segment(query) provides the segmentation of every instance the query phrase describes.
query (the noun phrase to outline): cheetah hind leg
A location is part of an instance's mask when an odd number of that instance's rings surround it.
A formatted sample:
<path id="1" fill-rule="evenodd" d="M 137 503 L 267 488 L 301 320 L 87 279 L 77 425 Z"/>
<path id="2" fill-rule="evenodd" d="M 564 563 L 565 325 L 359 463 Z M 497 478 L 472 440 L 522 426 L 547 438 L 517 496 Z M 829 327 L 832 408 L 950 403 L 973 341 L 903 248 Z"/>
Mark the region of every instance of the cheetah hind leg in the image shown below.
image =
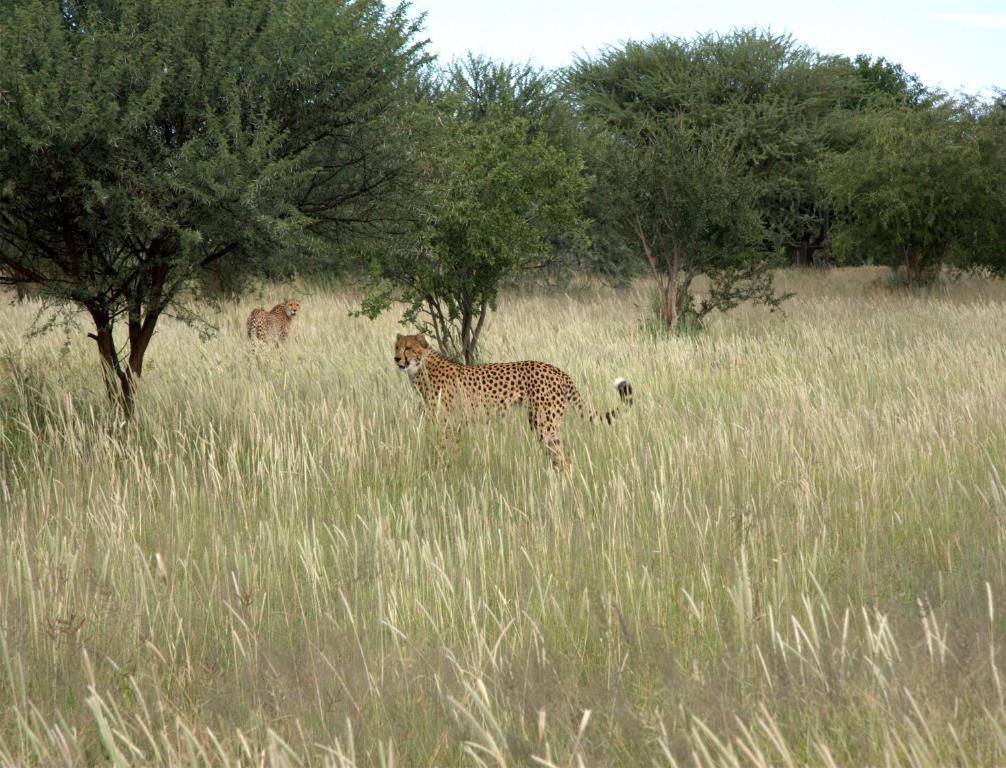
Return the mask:
<path id="1" fill-rule="evenodd" d="M 558 436 L 554 426 L 550 426 L 535 413 L 530 413 L 530 420 L 532 429 L 536 438 L 550 456 L 553 469 L 558 470 L 569 470 L 571 465 L 564 451 L 561 440 Z"/>
<path id="2" fill-rule="evenodd" d="M 544 444 L 552 460 L 552 465 L 555 470 L 560 471 L 569 471 L 571 468 L 571 463 L 565 453 L 561 441 L 557 435 L 553 434 L 546 437 Z"/>

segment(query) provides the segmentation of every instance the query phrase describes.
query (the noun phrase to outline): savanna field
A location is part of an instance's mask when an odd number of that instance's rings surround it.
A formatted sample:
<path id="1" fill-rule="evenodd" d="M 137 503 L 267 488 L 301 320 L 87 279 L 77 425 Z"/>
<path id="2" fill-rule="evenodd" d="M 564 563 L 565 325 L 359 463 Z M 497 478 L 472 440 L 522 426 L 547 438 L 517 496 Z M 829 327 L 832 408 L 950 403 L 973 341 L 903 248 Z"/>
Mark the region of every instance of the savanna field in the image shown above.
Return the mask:
<path id="1" fill-rule="evenodd" d="M 151 346 L 134 423 L 117 427 L 105 403 L 93 342 L 80 330 L 26 339 L 39 305 L 0 305 L 0 762 L 7 765 L 544 766 L 887 764 L 920 766 L 1006 763 L 1006 306 L 1006 284 L 966 279 L 922 295 L 890 291 L 875 270 L 781 273 L 780 288 L 796 292 L 782 314 L 749 307 L 714 318 L 704 332 L 675 339 L 653 330 L 648 285 L 622 291 L 586 285 L 561 294 L 513 293 L 504 296 L 484 335 L 487 360 L 542 359 L 566 369 L 598 410 L 616 405 L 615 376 L 632 381 L 636 405 L 612 426 L 591 425 L 568 413 L 561 431 L 574 468 L 555 473 L 519 414 L 464 430 L 458 447 L 438 454 L 438 434 L 392 356 L 397 316 L 353 317 L 359 298 L 349 290 L 278 286 L 224 308 L 208 341 L 180 322 L 165 320 Z M 243 325 L 251 308 L 289 296 L 303 300 L 285 349 L 255 357 L 246 344 Z"/>

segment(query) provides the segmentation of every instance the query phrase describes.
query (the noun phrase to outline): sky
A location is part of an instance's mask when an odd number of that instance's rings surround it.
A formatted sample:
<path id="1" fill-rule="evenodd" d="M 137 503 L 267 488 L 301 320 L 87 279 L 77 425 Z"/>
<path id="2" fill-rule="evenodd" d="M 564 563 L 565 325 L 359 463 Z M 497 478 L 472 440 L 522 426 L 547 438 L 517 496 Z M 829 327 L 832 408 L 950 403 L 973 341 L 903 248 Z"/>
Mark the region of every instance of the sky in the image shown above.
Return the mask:
<path id="1" fill-rule="evenodd" d="M 648 2 L 644 0 L 505 0 L 413 0 L 412 13 L 426 12 L 424 35 L 430 39 L 430 50 L 447 60 L 470 50 L 498 58 L 552 68 L 570 63 L 577 56 L 592 56 L 606 46 L 628 40 L 644 40 L 658 34 L 685 38 L 704 32 L 726 32 L 735 27 L 755 27 L 788 34 L 826 54 L 883 56 L 919 76 L 925 85 L 951 92 L 991 94 L 994 87 L 1006 88 L 1006 0 L 946 0 L 939 2 L 900 0 L 844 0 L 838 3 L 809 0 L 692 0 L 688 2 Z"/>

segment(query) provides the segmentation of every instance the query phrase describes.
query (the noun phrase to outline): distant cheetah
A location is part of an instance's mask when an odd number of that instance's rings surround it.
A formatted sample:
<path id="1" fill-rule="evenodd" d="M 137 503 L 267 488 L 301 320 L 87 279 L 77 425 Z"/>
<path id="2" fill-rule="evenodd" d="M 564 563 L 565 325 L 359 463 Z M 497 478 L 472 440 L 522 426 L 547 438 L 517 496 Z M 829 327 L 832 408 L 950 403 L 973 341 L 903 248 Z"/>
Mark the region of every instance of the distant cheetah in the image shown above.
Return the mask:
<path id="1" fill-rule="evenodd" d="M 528 412 L 529 422 L 535 436 L 550 455 L 554 467 L 559 468 L 569 465 L 556 430 L 568 401 L 580 416 L 593 422 L 602 418 L 609 425 L 624 406 L 632 405 L 632 388 L 625 379 L 616 379 L 615 385 L 620 397 L 619 406 L 600 417 L 583 401 L 571 377 L 559 368 L 546 363 L 529 361 L 476 365 L 461 365 L 432 350 L 423 334 L 407 335 L 397 334 L 394 357 L 400 370 L 407 373 L 429 409 L 450 408 L 457 396 L 458 402 L 466 406 L 502 411 L 517 403 L 524 405 Z"/>
<path id="2" fill-rule="evenodd" d="M 300 300 L 289 299 L 275 306 L 268 312 L 261 308 L 257 308 L 252 311 L 247 322 L 247 332 L 249 340 L 261 342 L 271 342 L 277 345 L 286 340 L 292 320 L 298 312 L 300 307 Z"/>

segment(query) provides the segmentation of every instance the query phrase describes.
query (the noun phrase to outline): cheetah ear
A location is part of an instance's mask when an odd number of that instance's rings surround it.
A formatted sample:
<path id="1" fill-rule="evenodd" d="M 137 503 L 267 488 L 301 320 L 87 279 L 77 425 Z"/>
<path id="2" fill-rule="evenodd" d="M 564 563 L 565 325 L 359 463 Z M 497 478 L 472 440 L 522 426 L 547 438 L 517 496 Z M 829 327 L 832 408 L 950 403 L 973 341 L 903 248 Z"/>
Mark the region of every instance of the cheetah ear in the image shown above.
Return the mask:
<path id="1" fill-rule="evenodd" d="M 421 334 L 417 334 L 417 339 L 421 346 L 425 348 L 429 348 L 429 344 L 424 334 L 419 333 Z"/>
<path id="2" fill-rule="evenodd" d="M 402 339 L 403 337 L 404 336 L 400 333 L 396 333 L 396 341 L 398 341 Z"/>

